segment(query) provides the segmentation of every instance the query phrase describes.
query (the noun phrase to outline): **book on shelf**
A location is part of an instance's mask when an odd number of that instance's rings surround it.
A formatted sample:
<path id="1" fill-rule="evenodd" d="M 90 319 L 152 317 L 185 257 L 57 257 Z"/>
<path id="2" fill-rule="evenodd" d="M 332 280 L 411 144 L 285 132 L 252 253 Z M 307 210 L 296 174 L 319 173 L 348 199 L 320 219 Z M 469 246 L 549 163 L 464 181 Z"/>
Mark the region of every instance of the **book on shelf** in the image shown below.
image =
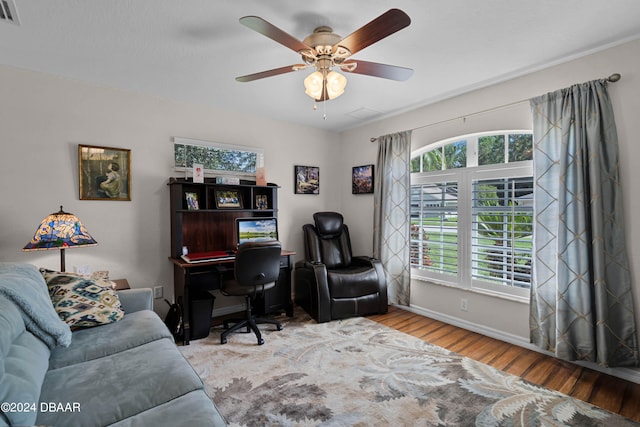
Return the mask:
<path id="1" fill-rule="evenodd" d="M 209 252 L 190 253 L 180 256 L 184 261 L 188 263 L 199 263 L 212 261 L 225 260 L 231 260 L 235 259 L 235 253 L 232 251 L 207 251 Z"/>

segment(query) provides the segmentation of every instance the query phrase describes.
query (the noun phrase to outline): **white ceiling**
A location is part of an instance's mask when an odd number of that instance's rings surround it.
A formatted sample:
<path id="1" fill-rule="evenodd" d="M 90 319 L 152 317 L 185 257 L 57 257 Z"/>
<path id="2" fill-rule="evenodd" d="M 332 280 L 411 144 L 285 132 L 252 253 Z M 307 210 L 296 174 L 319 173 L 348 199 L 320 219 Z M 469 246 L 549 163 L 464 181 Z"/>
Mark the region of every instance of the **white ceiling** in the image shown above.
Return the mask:
<path id="1" fill-rule="evenodd" d="M 296 0 L 54 0 L 10 0 L 16 4 L 20 25 L 0 22 L 0 63 L 121 89 L 243 112 L 318 128 L 339 131 L 520 75 L 611 46 L 640 37 L 640 1 L 634 0 L 372 0 L 365 1 L 327 0 L 311 2 Z M 412 18 L 410 26 L 355 54 L 352 58 L 413 68 L 415 73 L 408 81 L 400 82 L 349 73 L 345 95 L 313 108 L 314 101 L 305 95 L 302 80 L 311 71 L 299 71 L 247 83 L 235 82 L 234 77 L 301 62 L 298 54 L 237 22 L 241 16 L 257 15 L 297 38 L 302 39 L 320 25 L 328 25 L 344 37 L 391 8 L 401 8 Z"/>

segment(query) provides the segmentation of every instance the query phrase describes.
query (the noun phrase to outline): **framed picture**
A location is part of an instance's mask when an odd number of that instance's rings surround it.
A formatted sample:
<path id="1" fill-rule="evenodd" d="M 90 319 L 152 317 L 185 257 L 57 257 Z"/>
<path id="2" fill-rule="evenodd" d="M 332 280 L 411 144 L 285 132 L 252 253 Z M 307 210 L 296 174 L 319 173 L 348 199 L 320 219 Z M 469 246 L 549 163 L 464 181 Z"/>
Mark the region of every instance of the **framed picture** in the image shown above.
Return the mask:
<path id="1" fill-rule="evenodd" d="M 373 193 L 374 183 L 374 165 L 365 165 L 361 166 L 357 166 L 352 168 L 352 194 L 369 194 Z"/>
<path id="2" fill-rule="evenodd" d="M 243 208 L 241 196 L 238 190 L 215 190 L 215 197 L 216 207 L 220 209 L 233 208 L 239 209 Z"/>
<path id="3" fill-rule="evenodd" d="M 295 194 L 319 194 L 319 167 L 307 166 L 302 166 L 296 165 L 294 168 L 294 190 Z"/>
<path id="4" fill-rule="evenodd" d="M 118 148 L 82 145 L 78 144 L 79 196 L 80 200 L 108 200 L 131 201 L 131 150 Z"/>
<path id="5" fill-rule="evenodd" d="M 185 195 L 188 210 L 199 210 L 198 194 L 193 192 L 186 192 Z"/>
<path id="6" fill-rule="evenodd" d="M 268 204 L 268 199 L 267 195 L 257 195 L 255 196 L 256 200 L 256 209 L 263 210 L 269 209 Z"/>

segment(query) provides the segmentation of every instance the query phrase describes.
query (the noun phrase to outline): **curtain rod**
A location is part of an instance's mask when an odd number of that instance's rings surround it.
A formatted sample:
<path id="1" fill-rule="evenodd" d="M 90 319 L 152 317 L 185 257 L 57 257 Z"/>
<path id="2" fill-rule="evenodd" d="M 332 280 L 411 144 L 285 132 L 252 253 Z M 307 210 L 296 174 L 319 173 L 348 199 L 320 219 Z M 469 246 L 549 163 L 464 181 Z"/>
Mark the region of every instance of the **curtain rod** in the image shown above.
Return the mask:
<path id="1" fill-rule="evenodd" d="M 525 99 L 506 104 L 500 106 L 494 107 L 458 117 L 453 118 L 431 123 L 424 125 L 411 129 L 412 131 L 421 129 L 461 119 L 466 119 L 466 118 L 486 113 L 520 104 L 525 102 L 529 102 L 529 99 Z M 621 79 L 621 75 L 619 73 L 615 73 L 607 77 L 600 80 L 603 82 L 608 82 L 615 83 Z M 370 142 L 375 142 L 379 138 L 375 137 L 370 138 Z"/>

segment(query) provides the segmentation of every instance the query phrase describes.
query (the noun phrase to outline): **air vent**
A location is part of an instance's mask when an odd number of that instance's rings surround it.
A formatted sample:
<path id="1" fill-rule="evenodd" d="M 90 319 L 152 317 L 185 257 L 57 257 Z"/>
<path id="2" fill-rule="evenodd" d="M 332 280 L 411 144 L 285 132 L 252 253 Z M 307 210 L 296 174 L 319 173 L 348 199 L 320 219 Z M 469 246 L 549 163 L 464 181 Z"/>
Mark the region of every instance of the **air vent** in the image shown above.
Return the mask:
<path id="1" fill-rule="evenodd" d="M 15 4 L 12 0 L 0 0 L 0 22 L 9 22 L 18 25 L 20 24 Z"/>
<path id="2" fill-rule="evenodd" d="M 381 114 L 383 114 L 379 111 L 378 111 L 364 107 L 363 107 L 348 113 L 346 113 L 346 115 L 354 118 L 363 120 L 366 119 L 372 118 Z"/>

